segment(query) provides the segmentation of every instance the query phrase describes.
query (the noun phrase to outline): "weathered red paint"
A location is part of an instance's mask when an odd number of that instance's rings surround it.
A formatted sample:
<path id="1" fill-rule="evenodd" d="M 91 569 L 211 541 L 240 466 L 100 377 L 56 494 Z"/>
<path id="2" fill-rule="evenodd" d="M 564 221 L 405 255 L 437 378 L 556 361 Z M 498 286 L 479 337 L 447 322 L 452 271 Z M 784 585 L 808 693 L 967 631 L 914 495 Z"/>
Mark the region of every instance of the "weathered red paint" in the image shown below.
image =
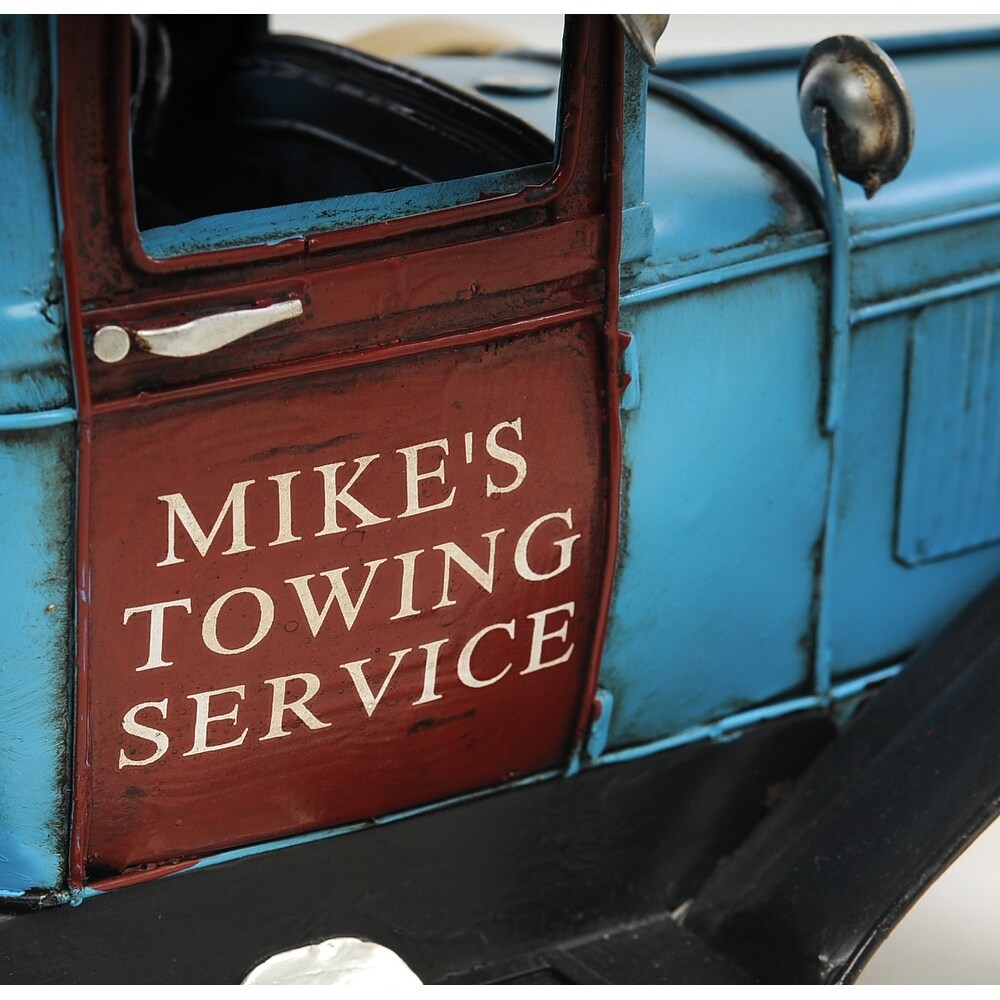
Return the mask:
<path id="1" fill-rule="evenodd" d="M 221 351 L 212 357 L 211 376 L 215 378 L 314 357 L 363 356 L 362 352 L 505 321 L 510 315 L 512 298 L 518 297 L 518 312 L 552 312 L 548 297 L 568 280 L 591 301 L 601 286 L 594 287 L 604 248 L 603 220 L 588 220 L 578 223 L 561 223 L 534 233 L 479 241 L 464 247 L 459 260 L 451 248 L 317 270 L 298 277 L 282 277 L 194 294 L 185 293 L 163 300 L 87 312 L 88 333 L 106 322 L 142 328 L 173 323 L 201 314 L 223 312 L 295 296 L 302 298 L 305 312 L 299 320 L 256 335 L 229 352 Z M 160 358 L 135 352 L 118 365 L 93 364 L 90 377 L 95 399 L 134 394 L 135 385 L 163 387 L 187 384 L 206 376 L 206 358 Z M 587 288 L 578 288 L 581 279 L 589 279 Z"/>
<path id="2" fill-rule="evenodd" d="M 95 416 L 126 410 L 147 408 L 164 402 L 198 398 L 220 390 L 267 383 L 321 372 L 354 368 L 377 363 L 419 356 L 427 351 L 426 344 L 418 342 L 402 342 L 373 348 L 364 352 L 345 353 L 266 366 L 233 375 L 222 375 L 152 392 L 141 392 L 128 397 L 116 397 L 94 403 L 91 410 Z M 564 326 L 603 315 L 596 302 L 574 309 L 566 309 L 543 316 L 438 336 L 433 339 L 434 350 L 445 350 L 472 345 L 484 345 L 534 332 L 551 326 Z"/>
<path id="3" fill-rule="evenodd" d="M 94 429 L 91 529 L 94 591 L 90 617 L 90 713 L 94 804 L 87 855 L 91 866 L 116 869 L 376 816 L 537 771 L 563 760 L 574 735 L 598 593 L 592 566 L 603 564 L 604 482 L 599 423 L 600 338 L 591 323 L 425 358 L 417 365 L 395 362 L 106 417 Z M 168 504 L 156 498 L 181 493 L 207 535 L 233 484 L 245 481 L 246 550 L 225 554 L 234 534 L 228 517 L 205 557 L 177 523 L 171 566 Z M 336 531 L 325 535 L 323 466 L 344 462 L 341 487 L 359 467 L 358 457 L 376 455 L 349 495 L 375 516 L 338 509 Z M 166 712 L 146 708 L 137 719 L 170 737 L 169 750 L 152 764 L 136 763 L 156 755 L 155 743 L 123 733 L 123 717 L 140 703 L 160 703 Z M 125 610 L 182 599 L 192 606 L 164 608 L 162 667 L 148 668 L 152 612 Z M 307 703 L 309 724 L 290 710 L 272 726 L 275 687 L 300 697 L 314 676 L 321 687 Z M 229 688 L 243 689 L 204 700 L 212 717 L 239 709 L 236 719 L 208 724 L 204 750 L 195 746 L 196 693 Z M 332 590 L 328 573 L 342 568 L 346 591 L 360 607 L 355 620 L 334 602 L 321 625 L 318 616 Z M 267 477 L 292 474 L 287 541 L 274 545 L 279 535 L 278 483 Z M 483 570 L 483 586 L 450 561 L 443 547 L 454 543 Z M 515 566 L 516 541 L 546 516 L 523 550 L 530 572 L 550 579 L 523 579 Z M 467 684 L 457 677 L 459 653 L 481 629 L 497 624 L 470 653 Z M 369 717 L 361 697 L 377 695 L 400 650 L 409 649 Z M 443 641 L 432 678 L 421 646 Z M 492 444 L 511 453 L 506 462 L 488 456 L 490 431 L 503 424 Z M 564 662 L 531 670 L 531 642 L 546 635 L 534 663 Z M 412 553 L 413 593 L 404 592 L 405 554 Z M 230 655 L 259 636 L 273 609 L 273 622 L 252 649 Z M 363 660 L 363 683 L 341 665 Z M 214 624 L 207 627 L 211 607 L 228 592 Z M 247 730 L 241 745 L 217 750 Z M 544 621 L 527 617 L 556 607 Z"/>
<path id="4" fill-rule="evenodd" d="M 73 100 L 73 111 L 63 123 L 66 152 L 61 188 L 86 214 L 76 235 L 76 246 L 89 265 L 80 275 L 79 295 L 89 308 L 146 300 L 155 288 L 219 288 L 219 271 L 235 272 L 251 263 L 258 274 L 288 277 L 321 265 L 327 252 L 338 251 L 338 262 L 385 258 L 399 253 L 480 240 L 492 235 L 540 229 L 554 222 L 604 215 L 608 100 L 614 96 L 594 88 L 591 82 L 605 78 L 614 26 L 599 20 L 580 20 L 564 60 L 568 83 L 564 93 L 561 156 L 550 181 L 540 187 L 417 216 L 300 238 L 296 236 L 268 246 L 238 247 L 162 260 L 150 258 L 143 249 L 135 225 L 134 199 L 130 185 L 117 182 L 130 174 L 128 21 L 110 16 L 63 16 L 60 27 L 60 93 L 68 101 L 82 93 L 98 97 L 93 103 Z"/>
<path id="5" fill-rule="evenodd" d="M 78 698 L 73 868 L 74 884 L 129 869 L 389 813 L 566 763 L 588 724 L 612 573 L 617 514 L 618 315 L 603 306 L 616 271 L 622 46 L 607 20 L 588 20 L 570 56 L 562 159 L 551 183 L 541 189 L 379 226 L 165 262 L 143 260 L 129 209 L 126 102 L 128 67 L 114 51 L 128 35 L 120 23 L 98 17 L 64 29 L 58 145 L 71 330 L 81 409 Z M 301 319 L 205 357 L 178 361 L 133 353 L 119 365 L 105 366 L 88 353 L 89 337 L 102 322 L 144 328 L 295 295 L 305 302 Z M 230 520 L 202 556 L 177 524 L 176 562 L 165 561 L 170 497 L 180 494 L 207 534 L 234 483 L 247 481 L 247 549 L 225 555 Z M 326 532 L 322 467 L 378 454 L 352 492 L 377 521 L 341 508 L 344 531 Z M 353 600 L 378 560 L 370 591 L 349 629 L 335 602 L 314 636 L 294 580 L 307 577 L 319 609 L 331 588 L 323 573 L 339 570 Z M 526 579 L 512 556 L 525 527 L 546 516 L 528 550 L 542 576 L 558 566 L 558 540 L 576 534 L 570 563 L 548 579 Z M 445 547 L 452 542 L 484 568 L 493 534 L 497 556 L 489 587 L 452 564 L 448 603 L 442 593 Z M 411 648 L 369 717 L 349 663 L 371 658 L 363 673 L 376 694 L 395 653 Z M 176 599 L 192 603 L 164 610 L 164 666 L 151 666 L 150 611 L 127 611 Z M 320 685 L 301 712 L 272 712 L 280 683 L 290 704 L 308 688 L 307 673 Z M 247 645 L 261 619 L 261 594 L 274 603 L 274 620 L 259 641 L 240 654 L 214 651 Z M 404 615 L 401 554 L 417 552 L 411 614 Z M 440 659 L 430 689 L 421 645 L 439 643 Z M 449 505 L 416 513 L 406 488 L 408 460 L 424 506 Z M 519 472 L 510 452 L 520 455 L 527 471 L 517 489 L 490 491 Z M 135 764 L 159 749 L 148 728 L 164 733 L 170 747 L 151 764 Z M 487 626 L 462 675 L 456 666 L 460 651 Z M 282 528 L 277 480 L 284 475 L 291 520 Z M 204 747 L 195 746 L 198 706 L 216 720 L 203 724 Z M 610 80 L 607 90 L 584 87 L 583 64 L 590 78 Z M 206 614 L 222 598 L 216 627 L 203 631 Z M 80 108 L 79 93 L 98 93 L 102 99 Z M 484 444 L 497 426 L 492 458 Z"/>
<path id="6" fill-rule="evenodd" d="M 614 95 L 608 110 L 607 197 L 606 287 L 604 294 L 604 337 L 607 363 L 605 369 L 607 402 L 606 427 L 608 450 L 607 510 L 606 535 L 608 551 L 600 576 L 598 605 L 601 611 L 595 619 L 591 659 L 578 726 L 578 749 L 582 744 L 588 729 L 600 716 L 596 695 L 613 586 L 620 528 L 618 513 L 621 493 L 622 459 L 621 427 L 618 417 L 621 394 L 629 383 L 623 378 L 621 357 L 632 337 L 619 329 L 620 306 L 620 261 L 624 197 L 623 182 L 624 88 L 625 65 L 624 40 L 619 35 L 611 53 L 609 77 Z"/>

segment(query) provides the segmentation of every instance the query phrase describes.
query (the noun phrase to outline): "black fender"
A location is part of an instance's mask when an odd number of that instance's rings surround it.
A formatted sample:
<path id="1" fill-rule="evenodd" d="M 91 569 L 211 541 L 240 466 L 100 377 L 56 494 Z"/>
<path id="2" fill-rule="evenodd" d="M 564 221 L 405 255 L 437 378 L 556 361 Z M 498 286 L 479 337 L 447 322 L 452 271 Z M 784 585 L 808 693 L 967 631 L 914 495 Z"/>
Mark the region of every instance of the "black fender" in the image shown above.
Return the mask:
<path id="1" fill-rule="evenodd" d="M 760 981 L 778 983 L 839 983 L 853 981 L 886 935 L 936 877 L 972 842 L 1000 811 L 1000 595 L 1000 579 L 982 593 L 869 702 L 808 769 L 788 797 L 707 880 L 686 913 L 683 926 Z"/>

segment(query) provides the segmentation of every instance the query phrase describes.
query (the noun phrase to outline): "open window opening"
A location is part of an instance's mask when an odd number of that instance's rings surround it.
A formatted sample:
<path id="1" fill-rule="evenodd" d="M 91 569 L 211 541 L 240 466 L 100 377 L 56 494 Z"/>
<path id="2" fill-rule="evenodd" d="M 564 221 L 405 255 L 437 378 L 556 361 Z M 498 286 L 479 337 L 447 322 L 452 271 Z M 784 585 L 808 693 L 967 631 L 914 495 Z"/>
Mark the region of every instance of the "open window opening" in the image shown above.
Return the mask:
<path id="1" fill-rule="evenodd" d="M 146 249 L 156 256 L 176 254 L 212 237 L 190 232 L 203 219 L 243 213 L 244 218 L 229 219 L 222 240 L 231 245 L 307 230 L 340 228 L 472 202 L 543 182 L 553 171 L 554 140 L 510 109 L 483 97 L 473 86 L 454 86 L 415 69 L 322 40 L 269 33 L 266 17 L 141 16 L 133 18 L 132 47 L 131 143 L 137 221 Z M 551 66 L 552 85 L 521 97 L 554 101 L 559 71 Z"/>

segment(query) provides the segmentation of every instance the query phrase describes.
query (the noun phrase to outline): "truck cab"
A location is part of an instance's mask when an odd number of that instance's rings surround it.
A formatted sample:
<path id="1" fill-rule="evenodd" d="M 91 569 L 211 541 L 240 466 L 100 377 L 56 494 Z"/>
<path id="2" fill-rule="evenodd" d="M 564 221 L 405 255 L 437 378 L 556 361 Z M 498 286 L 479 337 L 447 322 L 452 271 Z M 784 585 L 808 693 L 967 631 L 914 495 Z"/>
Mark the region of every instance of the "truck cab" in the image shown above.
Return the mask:
<path id="1" fill-rule="evenodd" d="M 970 96 L 996 88 L 1000 39 L 987 33 L 885 46 L 837 38 L 813 50 L 647 64 L 613 16 L 567 17 L 562 54 L 427 55 L 401 64 L 314 40 L 271 34 L 261 17 L 3 17 L 6 206 L 0 295 L 0 556 L 10 588 L 2 651 L 0 877 L 7 978 L 240 981 L 270 954 L 331 938 L 355 936 L 392 948 L 425 981 L 839 981 L 851 978 L 904 908 L 993 814 L 999 744 L 985 718 L 994 694 L 997 594 L 986 587 L 1000 574 L 1000 370 L 993 332 L 1000 240 L 1000 156 L 995 129 L 971 127 Z M 852 167 L 848 98 L 860 81 L 890 150 Z M 909 848 L 885 847 L 885 829 L 911 829 Z M 806 895 L 824 901 L 822 915 L 802 915 Z"/>

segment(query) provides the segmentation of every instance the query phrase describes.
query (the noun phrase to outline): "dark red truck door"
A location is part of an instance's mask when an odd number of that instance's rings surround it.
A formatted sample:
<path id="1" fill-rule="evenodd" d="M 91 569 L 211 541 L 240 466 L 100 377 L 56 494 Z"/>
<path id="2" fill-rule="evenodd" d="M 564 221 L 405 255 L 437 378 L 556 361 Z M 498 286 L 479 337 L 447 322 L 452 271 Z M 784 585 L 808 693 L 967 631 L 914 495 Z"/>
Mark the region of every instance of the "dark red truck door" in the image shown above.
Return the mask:
<path id="1" fill-rule="evenodd" d="M 370 225 L 152 259 L 136 230 L 129 155 L 129 22 L 102 17 L 72 19 L 61 28 L 59 156 L 70 313 L 80 407 L 77 715 L 73 870 L 76 883 L 133 873 L 235 847 L 370 820 L 569 765 L 590 713 L 613 545 L 617 474 L 615 314 L 604 307 L 616 267 L 618 150 L 608 140 L 620 107 L 621 41 L 609 18 L 581 18 L 568 31 L 559 157 L 549 180 L 523 191 Z M 220 347 L 215 344 L 244 322 L 258 330 Z"/>

